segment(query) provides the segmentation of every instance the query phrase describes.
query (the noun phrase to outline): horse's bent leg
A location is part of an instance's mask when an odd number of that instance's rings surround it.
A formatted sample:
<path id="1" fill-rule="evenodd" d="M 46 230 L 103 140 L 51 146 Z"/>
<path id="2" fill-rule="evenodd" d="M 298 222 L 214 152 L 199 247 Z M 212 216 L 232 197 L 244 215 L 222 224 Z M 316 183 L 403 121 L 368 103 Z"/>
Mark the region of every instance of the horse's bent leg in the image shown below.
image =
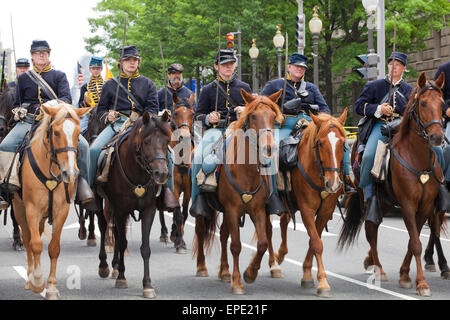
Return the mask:
<path id="1" fill-rule="evenodd" d="M 291 217 L 289 213 L 282 213 L 280 220 L 281 241 L 280 246 L 278 250 L 278 252 L 276 256 L 278 264 L 281 264 L 284 260 L 285 256 L 288 252 L 287 241 L 287 230 L 289 222 Z"/>
<path id="2" fill-rule="evenodd" d="M 270 215 L 266 215 L 266 233 L 268 241 L 268 247 L 269 257 L 268 261 L 270 269 L 271 275 L 271 277 L 276 278 L 280 278 L 282 277 L 281 268 L 278 263 L 276 259 L 276 256 L 273 249 L 272 238 L 273 233 L 272 232 L 272 226 L 271 219 Z"/>
<path id="3" fill-rule="evenodd" d="M 87 236 L 87 231 L 85 227 L 85 219 L 84 210 L 81 205 L 80 207 L 79 205 L 79 219 L 78 221 L 80 226 L 79 229 L 78 234 L 78 238 L 81 240 L 85 240 Z M 75 205 L 76 207 L 76 204 Z"/>
<path id="4" fill-rule="evenodd" d="M 196 247 L 194 250 L 197 256 L 197 268 L 196 277 L 207 277 L 208 273 L 205 261 L 204 245 L 205 239 L 206 228 L 204 218 L 198 215 L 195 219 L 196 220 L 195 227 Z"/>
<path id="5" fill-rule="evenodd" d="M 161 229 L 160 242 L 167 243 L 168 241 L 168 231 L 165 222 L 164 211 L 158 209 L 160 222 L 161 226 Z"/>
<path id="6" fill-rule="evenodd" d="M 220 228 L 221 255 L 221 260 L 218 277 L 223 282 L 231 282 L 231 275 L 229 271 L 228 256 L 228 246 L 229 230 L 224 220 Z"/>
<path id="7" fill-rule="evenodd" d="M 265 210 L 261 210 L 263 211 L 257 212 L 251 216 L 255 226 L 256 232 L 258 238 L 257 243 L 257 251 L 248 267 L 244 273 L 244 280 L 248 283 L 254 282 L 257 276 L 260 266 L 262 258 L 266 251 L 268 247 L 268 242 L 266 234 L 266 215 Z"/>
<path id="8" fill-rule="evenodd" d="M 87 241 L 87 246 L 91 247 L 95 247 L 96 245 L 95 226 L 95 212 L 89 210 L 87 211 L 89 218 L 89 224 L 88 231 L 89 229 Z"/>
<path id="9" fill-rule="evenodd" d="M 373 265 L 377 267 L 375 272 L 377 277 L 379 277 L 380 281 L 388 281 L 386 274 L 382 267 L 381 263 L 379 260 L 377 246 L 378 230 L 379 226 L 371 222 L 367 221 L 365 223 L 365 228 L 366 238 L 370 246 L 370 249 L 367 256 L 364 261 L 364 267 L 366 270 Z"/>
<path id="10" fill-rule="evenodd" d="M 174 217 L 176 225 L 176 237 L 175 242 L 176 252 L 179 254 L 185 254 L 186 252 L 186 247 L 185 243 L 183 239 L 183 233 L 182 229 L 183 221 L 183 217 L 181 211 L 179 207 L 174 209 Z"/>
<path id="11" fill-rule="evenodd" d="M 156 294 L 151 284 L 151 280 L 149 270 L 149 261 L 151 253 L 150 244 L 150 234 L 151 228 L 155 214 L 155 209 L 153 208 L 144 213 L 141 222 L 141 226 L 142 240 L 140 250 L 144 265 L 143 290 L 143 296 L 146 298 L 155 298 Z"/>

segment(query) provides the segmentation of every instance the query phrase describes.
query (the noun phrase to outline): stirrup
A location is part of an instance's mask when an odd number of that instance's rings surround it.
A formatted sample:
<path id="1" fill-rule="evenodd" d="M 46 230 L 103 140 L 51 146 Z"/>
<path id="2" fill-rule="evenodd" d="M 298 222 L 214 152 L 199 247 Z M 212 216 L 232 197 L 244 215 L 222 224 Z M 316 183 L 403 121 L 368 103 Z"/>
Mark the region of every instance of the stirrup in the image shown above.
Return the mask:
<path id="1" fill-rule="evenodd" d="M 202 216 L 206 218 L 207 219 L 211 219 L 212 215 L 214 214 L 212 209 L 208 204 L 206 200 L 206 195 L 202 193 L 199 193 L 196 197 L 196 198 L 189 210 L 190 215 L 193 217 Z"/>
<path id="2" fill-rule="evenodd" d="M 98 209 L 96 203 L 94 194 L 86 180 L 83 177 L 79 176 L 78 181 L 76 193 L 76 197 L 75 202 L 78 204 L 91 211 L 95 211 Z"/>
<path id="3" fill-rule="evenodd" d="M 279 198 L 277 194 L 273 193 L 270 196 L 266 205 L 266 214 L 270 215 L 271 214 L 275 214 L 279 216 L 284 212 L 287 212 L 287 210 L 280 198 Z"/>
<path id="4" fill-rule="evenodd" d="M 367 200 L 365 207 L 365 212 L 367 213 L 365 221 L 369 221 L 377 225 L 381 224 L 381 223 L 383 219 L 381 211 L 378 205 L 378 201 L 375 195 L 372 196 L 372 197 Z"/>

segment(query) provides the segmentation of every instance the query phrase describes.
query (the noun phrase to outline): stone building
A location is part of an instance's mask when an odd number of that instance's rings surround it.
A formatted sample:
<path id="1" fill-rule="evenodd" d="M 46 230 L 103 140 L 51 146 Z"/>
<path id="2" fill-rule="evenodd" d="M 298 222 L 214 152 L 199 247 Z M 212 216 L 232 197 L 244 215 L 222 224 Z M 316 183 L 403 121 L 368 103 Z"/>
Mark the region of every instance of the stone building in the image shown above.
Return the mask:
<path id="1" fill-rule="evenodd" d="M 5 74 L 6 78 L 8 81 L 12 81 L 14 79 L 15 75 L 15 66 L 12 55 L 13 52 L 12 49 L 7 48 L 3 48 L 3 44 L 0 40 L 0 69 L 3 57 L 3 52 L 5 52 Z"/>

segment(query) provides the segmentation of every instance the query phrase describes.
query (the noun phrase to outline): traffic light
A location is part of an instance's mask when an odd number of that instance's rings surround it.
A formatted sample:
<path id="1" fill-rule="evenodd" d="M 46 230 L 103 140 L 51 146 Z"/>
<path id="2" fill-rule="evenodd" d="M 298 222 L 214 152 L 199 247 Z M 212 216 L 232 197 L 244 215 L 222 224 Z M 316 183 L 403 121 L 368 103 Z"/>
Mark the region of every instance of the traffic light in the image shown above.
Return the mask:
<path id="1" fill-rule="evenodd" d="M 305 29 L 304 24 L 305 20 L 304 15 L 297 15 L 296 18 L 296 47 L 299 48 L 301 47 L 304 48 L 304 35 Z"/>
<path id="2" fill-rule="evenodd" d="M 379 61 L 379 57 L 377 54 L 373 53 L 368 53 L 370 54 L 359 55 L 355 57 L 363 66 L 362 68 L 357 68 L 352 71 L 354 71 L 360 75 L 364 80 L 372 80 L 377 78 L 378 76 L 378 71 L 377 64 Z"/>
<path id="3" fill-rule="evenodd" d="M 234 40 L 235 38 L 234 33 L 229 33 L 226 35 L 227 43 L 227 48 L 229 49 L 233 49 L 234 45 Z"/>

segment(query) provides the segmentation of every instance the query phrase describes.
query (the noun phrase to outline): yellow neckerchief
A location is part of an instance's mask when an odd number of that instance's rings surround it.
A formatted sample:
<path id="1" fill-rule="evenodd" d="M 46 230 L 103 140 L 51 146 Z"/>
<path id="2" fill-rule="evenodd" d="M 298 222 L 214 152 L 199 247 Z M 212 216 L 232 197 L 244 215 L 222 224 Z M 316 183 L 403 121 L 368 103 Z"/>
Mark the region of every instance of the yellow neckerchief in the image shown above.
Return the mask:
<path id="1" fill-rule="evenodd" d="M 42 72 L 43 73 L 48 72 L 52 70 L 52 69 L 50 62 L 44 69 L 40 71 L 33 65 L 33 70 L 39 74 L 40 76 Z M 41 105 L 44 103 L 41 98 L 41 89 L 39 85 L 38 88 L 38 99 Z"/>
<path id="2" fill-rule="evenodd" d="M 104 86 L 104 81 L 102 77 L 100 76 L 97 78 L 95 78 L 91 76 L 90 80 L 87 84 L 87 90 L 89 94 L 91 94 L 94 101 L 97 104 L 99 100 L 102 90 L 103 84 Z"/>
<path id="3" fill-rule="evenodd" d="M 137 70 L 130 76 L 127 75 L 123 72 L 121 72 L 120 77 L 128 79 L 127 84 L 127 88 L 129 92 L 131 92 L 131 88 L 130 84 L 131 79 L 135 79 L 139 77 L 140 77 L 139 70 Z M 131 110 L 134 111 L 134 103 L 129 96 L 128 94 L 127 97 L 131 104 Z"/>

